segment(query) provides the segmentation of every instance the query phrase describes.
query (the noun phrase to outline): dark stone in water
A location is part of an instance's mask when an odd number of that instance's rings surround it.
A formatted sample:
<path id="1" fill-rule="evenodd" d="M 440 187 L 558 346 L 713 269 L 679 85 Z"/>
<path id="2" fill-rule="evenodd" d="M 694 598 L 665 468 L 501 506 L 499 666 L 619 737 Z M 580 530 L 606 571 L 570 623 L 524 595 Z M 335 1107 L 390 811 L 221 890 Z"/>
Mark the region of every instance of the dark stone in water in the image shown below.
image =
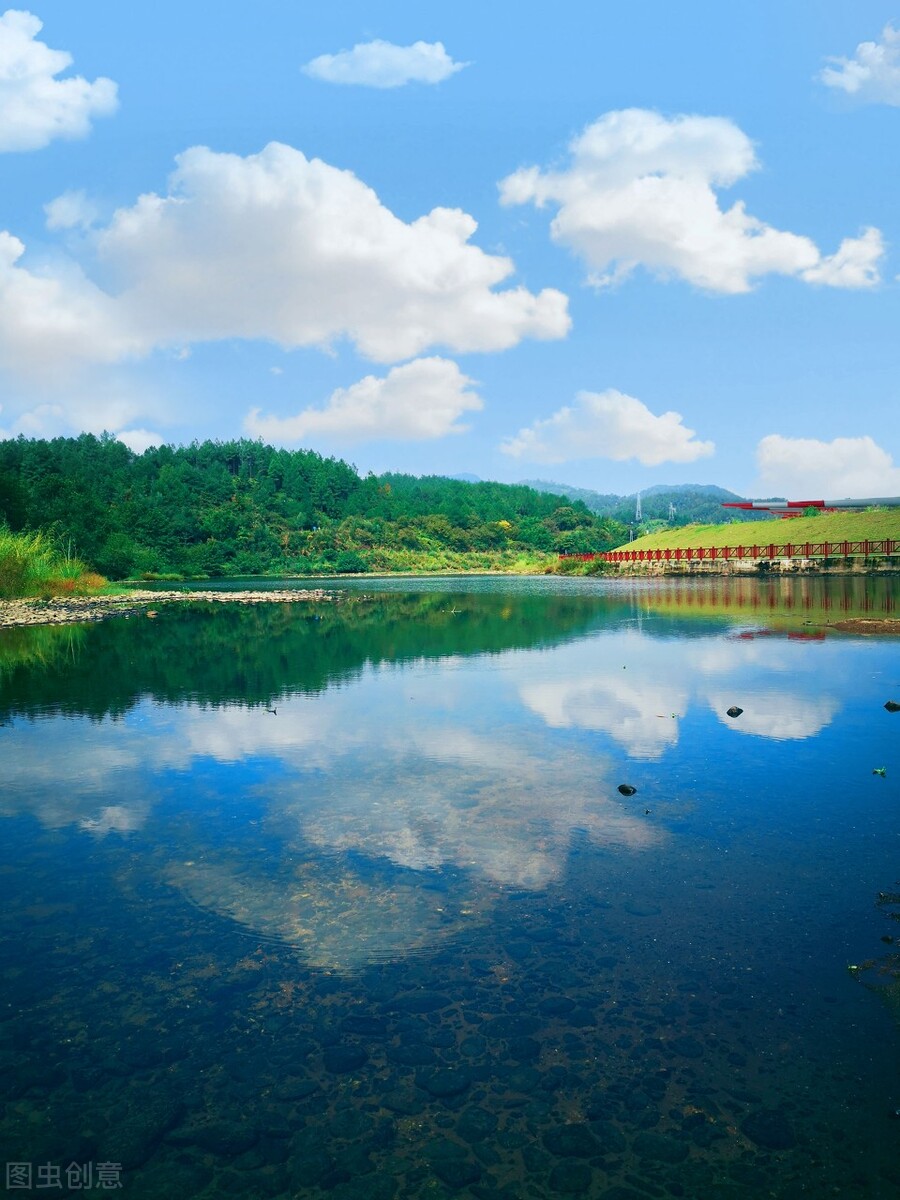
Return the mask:
<path id="1" fill-rule="evenodd" d="M 505 1078 L 508 1091 L 529 1094 L 539 1087 L 541 1080 L 540 1072 L 533 1067 L 521 1066 L 509 1073 Z"/>
<path id="2" fill-rule="evenodd" d="M 576 1086 L 575 1081 L 577 1077 L 571 1076 L 568 1070 L 562 1065 L 558 1065 L 548 1069 L 543 1073 L 541 1081 L 541 1089 L 546 1092 L 554 1091 L 568 1084 L 571 1086 Z"/>
<path id="3" fill-rule="evenodd" d="M 183 1106 L 172 1097 L 147 1098 L 143 1103 L 127 1108 L 120 1118 L 112 1123 L 104 1139 L 116 1146 L 116 1161 L 121 1163 L 124 1170 L 131 1170 L 143 1165 L 153 1154 L 162 1137 L 177 1124 L 183 1113 Z"/>
<path id="4" fill-rule="evenodd" d="M 329 1134 L 336 1138 L 352 1141 L 359 1139 L 371 1130 L 374 1123 L 371 1116 L 355 1108 L 349 1108 L 335 1113 L 330 1122 L 329 1129 Z"/>
<path id="5" fill-rule="evenodd" d="M 452 1029 L 436 1029 L 427 1031 L 422 1039 L 427 1045 L 439 1048 L 448 1048 L 454 1046 L 456 1042 L 456 1035 Z"/>
<path id="6" fill-rule="evenodd" d="M 682 1057 L 694 1059 L 701 1058 L 704 1053 L 704 1049 L 701 1043 L 695 1038 L 689 1035 L 682 1035 L 672 1040 L 669 1044 L 671 1049 Z"/>
<path id="7" fill-rule="evenodd" d="M 590 1190 L 592 1179 L 592 1171 L 586 1164 L 574 1163 L 563 1163 L 555 1166 L 550 1173 L 548 1183 L 551 1190 L 557 1193 L 569 1195 L 582 1195 Z"/>
<path id="8" fill-rule="evenodd" d="M 486 1053 L 488 1046 L 487 1040 L 479 1035 L 472 1035 L 463 1039 L 459 1046 L 459 1051 L 465 1058 L 476 1058 L 480 1057 Z"/>
<path id="9" fill-rule="evenodd" d="M 625 783 L 618 785 L 617 789 L 620 794 L 627 797 L 635 795 L 637 791 L 637 789 L 631 785 Z"/>
<path id="10" fill-rule="evenodd" d="M 289 1164 L 290 1179 L 294 1188 L 307 1188 L 316 1186 L 330 1175 L 334 1168 L 334 1160 L 325 1150 L 320 1148 L 294 1157 Z"/>
<path id="11" fill-rule="evenodd" d="M 523 1037 L 531 1034 L 540 1028 L 541 1023 L 538 1019 L 524 1015 L 518 1016 L 502 1015 L 485 1022 L 482 1026 L 480 1032 L 489 1037 L 507 1038 L 514 1037 Z"/>
<path id="12" fill-rule="evenodd" d="M 430 991 L 423 990 L 405 994 L 395 999 L 389 1006 L 392 1010 L 413 1014 L 425 1014 L 433 1012 L 448 1006 L 452 1002 L 448 996 Z"/>
<path id="13" fill-rule="evenodd" d="M 542 1014 L 550 1016 L 559 1015 L 564 1015 L 572 1011 L 576 1007 L 575 1002 L 568 996 L 560 995 L 546 997 L 540 1004 L 539 1008 Z"/>
<path id="14" fill-rule="evenodd" d="M 900 704 L 892 700 L 888 700 L 885 704 L 884 707 L 887 711 L 891 713 L 900 711 Z"/>
<path id="15" fill-rule="evenodd" d="M 402 1066 L 424 1066 L 432 1064 L 436 1058 L 435 1051 L 422 1043 L 403 1045 L 396 1047 L 388 1047 L 387 1056 L 390 1061 Z"/>
<path id="16" fill-rule="evenodd" d="M 315 1080 L 308 1078 L 286 1078 L 273 1091 L 274 1098 L 278 1100 L 293 1101 L 305 1099 L 312 1095 L 319 1090 L 319 1085 Z"/>
<path id="17" fill-rule="evenodd" d="M 384 1108 L 399 1115 L 410 1116 L 420 1112 L 422 1108 L 422 1101 L 412 1090 L 404 1088 L 386 1092 L 381 1095 L 381 1103 Z"/>
<path id="18" fill-rule="evenodd" d="M 689 1150 L 687 1144 L 666 1135 L 652 1132 L 641 1132 L 634 1140 L 634 1150 L 641 1158 L 656 1162 L 675 1164 L 682 1162 L 688 1157 Z"/>
<path id="19" fill-rule="evenodd" d="M 432 1169 L 439 1179 L 453 1189 L 457 1190 L 477 1182 L 481 1176 L 481 1169 L 476 1162 L 465 1159 L 439 1159 L 432 1162 Z"/>
<path id="20" fill-rule="evenodd" d="M 727 715 L 733 718 L 736 718 L 742 714 L 744 710 L 737 706 L 730 706 L 726 711 Z"/>
<path id="21" fill-rule="evenodd" d="M 453 1097 L 462 1093 L 468 1089 L 472 1081 L 472 1075 L 468 1070 L 457 1068 L 443 1068 L 428 1072 L 422 1072 L 417 1078 L 418 1085 L 437 1098 Z"/>
<path id="22" fill-rule="evenodd" d="M 496 1116 L 481 1107 L 473 1106 L 465 1109 L 460 1117 L 457 1127 L 457 1133 L 462 1140 L 468 1143 L 476 1143 L 484 1140 L 496 1131 L 498 1123 Z"/>
<path id="23" fill-rule="evenodd" d="M 373 1036 L 386 1036 L 389 1032 L 386 1020 L 360 1014 L 352 1014 L 341 1020 L 341 1029 L 346 1033 Z"/>
<path id="24" fill-rule="evenodd" d="M 781 1113 L 771 1110 L 759 1110 L 748 1115 L 741 1125 L 742 1132 L 755 1143 L 762 1148 L 770 1150 L 784 1150 L 792 1148 L 796 1143 L 796 1137 L 791 1126 Z"/>
<path id="25" fill-rule="evenodd" d="M 627 1147 L 627 1140 L 615 1124 L 609 1121 L 603 1120 L 593 1120 L 590 1127 L 601 1144 L 602 1152 L 606 1154 L 622 1153 Z"/>
<path id="26" fill-rule="evenodd" d="M 222 1120 L 209 1120 L 182 1126 L 171 1134 L 168 1140 L 177 1145 L 192 1145 L 217 1156 L 230 1159 L 245 1152 L 253 1147 L 258 1139 L 258 1132 L 254 1127 L 236 1121 Z"/>
<path id="27" fill-rule="evenodd" d="M 387 1176 L 368 1176 L 363 1179 L 350 1181 L 341 1185 L 334 1193 L 335 1197 L 339 1200 L 393 1200 L 397 1193 L 397 1186 L 396 1181 Z"/>
<path id="28" fill-rule="evenodd" d="M 514 1061 L 522 1063 L 536 1061 L 540 1057 L 542 1048 L 539 1042 L 531 1037 L 514 1037 L 509 1040 L 509 1055 Z"/>
<path id="29" fill-rule="evenodd" d="M 368 1061 L 368 1054 L 362 1047 L 341 1045 L 327 1047 L 324 1053 L 324 1065 L 326 1070 L 332 1073 L 339 1074 L 349 1073 L 363 1066 Z"/>
<path id="30" fill-rule="evenodd" d="M 543 1143 L 548 1151 L 558 1157 L 572 1157 L 591 1158 L 601 1152 L 601 1145 L 586 1124 L 572 1124 L 557 1127 L 544 1134 Z"/>

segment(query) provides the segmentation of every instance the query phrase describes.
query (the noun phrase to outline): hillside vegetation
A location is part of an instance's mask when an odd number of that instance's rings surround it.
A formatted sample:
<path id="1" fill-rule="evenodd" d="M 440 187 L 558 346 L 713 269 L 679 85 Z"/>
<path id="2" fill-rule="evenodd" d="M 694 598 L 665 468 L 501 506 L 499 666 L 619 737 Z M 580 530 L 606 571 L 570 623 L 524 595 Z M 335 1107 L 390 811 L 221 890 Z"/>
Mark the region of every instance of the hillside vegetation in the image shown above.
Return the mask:
<path id="1" fill-rule="evenodd" d="M 211 576 L 269 574 L 330 574 L 336 572 L 500 569 L 512 571 L 585 570 L 584 564 L 559 563 L 558 554 L 606 550 L 624 540 L 625 530 L 618 522 L 593 515 L 583 504 L 521 486 L 391 474 L 361 477 L 351 464 L 308 451 L 287 451 L 249 440 L 195 443 L 186 447 L 160 446 L 136 455 L 114 437 L 85 435 L 48 441 L 19 438 L 0 442 L 0 522 L 15 532 L 51 531 L 54 540 L 113 580 L 138 576 Z"/>
<path id="2" fill-rule="evenodd" d="M 792 542 L 796 543 L 853 540 L 878 540 L 886 538 L 900 539 L 900 509 L 884 509 L 836 513 L 788 519 L 777 518 L 747 526 L 738 524 L 690 525 L 684 527 L 657 531 L 616 547 L 622 550 L 644 550 L 711 547 Z"/>

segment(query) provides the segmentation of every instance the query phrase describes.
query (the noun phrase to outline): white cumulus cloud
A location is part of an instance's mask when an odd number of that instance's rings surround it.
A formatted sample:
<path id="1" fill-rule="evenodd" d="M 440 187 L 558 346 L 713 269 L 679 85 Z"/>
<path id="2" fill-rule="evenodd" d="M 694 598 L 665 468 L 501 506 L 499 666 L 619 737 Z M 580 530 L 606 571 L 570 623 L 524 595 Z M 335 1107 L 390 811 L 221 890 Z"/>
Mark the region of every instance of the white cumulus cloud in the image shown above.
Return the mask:
<path id="1" fill-rule="evenodd" d="M 349 387 L 336 390 L 322 409 L 308 408 L 292 417 L 282 418 L 262 415 L 257 407 L 250 411 L 244 426 L 252 436 L 279 443 L 297 441 L 313 435 L 326 435 L 345 441 L 380 439 L 423 440 L 464 432 L 468 426 L 457 424 L 458 419 L 464 412 L 481 410 L 482 402 L 474 392 L 467 390 L 471 382 L 454 362 L 437 357 L 416 360 L 394 368 L 383 378 L 370 375 Z"/>
<path id="2" fill-rule="evenodd" d="M 570 143 L 570 165 L 558 170 L 524 167 L 500 182 L 503 204 L 554 204 L 558 209 L 551 223 L 551 236 L 586 260 L 593 285 L 603 286 L 623 280 L 640 265 L 661 278 L 680 278 L 709 291 L 734 294 L 749 291 L 756 279 L 774 272 L 832 286 L 861 287 L 877 282 L 876 230 L 867 230 L 861 239 L 847 241 L 831 259 L 825 259 L 811 238 L 776 229 L 748 213 L 742 200 L 723 210 L 716 190 L 731 186 L 758 166 L 752 142 L 735 124 L 726 118 L 684 115 L 668 118 L 649 110 L 633 109 L 606 113 Z"/>
<path id="3" fill-rule="evenodd" d="M 143 340 L 126 332 L 121 312 L 113 299 L 90 281 L 74 264 L 31 270 L 19 264 L 26 248 L 21 241 L 6 231 L 0 231 L 0 366 L 26 376 L 45 379 L 75 364 L 88 362 L 103 363 L 118 361 L 144 348 Z"/>
<path id="4" fill-rule="evenodd" d="M 895 466 L 891 456 L 869 436 L 839 437 L 829 442 L 808 438 L 791 438 L 773 434 L 763 438 L 757 446 L 757 463 L 760 475 L 759 494 L 780 494 L 792 499 L 842 499 L 900 495 L 900 467 Z"/>
<path id="5" fill-rule="evenodd" d="M 469 243 L 478 223 L 458 209 L 437 208 L 409 223 L 399 220 L 357 176 L 274 142 L 258 154 L 245 157 L 194 147 L 179 156 L 169 195 L 142 195 L 133 207 L 117 211 L 110 225 L 97 235 L 98 252 L 121 281 L 120 302 L 154 344 L 181 344 L 233 337 L 270 339 L 286 347 L 327 346 L 337 338 L 348 338 L 367 358 L 382 362 L 400 361 L 438 344 L 460 351 L 491 351 L 511 347 L 525 337 L 558 338 L 568 332 L 567 297 L 551 288 L 534 295 L 521 286 L 495 290 L 515 269 L 508 258 L 488 254 Z"/>
<path id="6" fill-rule="evenodd" d="M 470 64 L 453 62 L 441 42 L 431 43 L 420 41 L 408 46 L 400 46 L 384 40 L 377 39 L 370 42 L 355 45 L 351 50 L 318 56 L 301 69 L 310 77 L 330 83 L 360 85 L 384 89 L 395 88 L 412 82 L 437 84 Z"/>
<path id="7" fill-rule="evenodd" d="M 470 243 L 477 222 L 463 211 L 438 208 L 409 223 L 397 218 L 357 176 L 274 143 L 255 156 L 243 157 L 194 148 L 181 156 L 168 195 L 143 194 L 133 206 L 118 210 L 107 225 L 93 229 L 77 246 L 86 266 L 60 256 L 33 262 L 20 239 L 0 229 L 0 368 L 25 383 L 63 377 L 66 371 L 139 358 L 161 348 L 185 358 L 192 344 L 234 338 L 267 340 L 288 348 L 313 346 L 328 351 L 336 340 L 346 339 L 372 361 L 391 363 L 416 357 L 430 347 L 447 346 L 456 351 L 495 351 L 514 346 L 526 337 L 561 338 L 569 331 L 568 298 L 552 288 L 535 294 L 520 286 L 501 286 L 515 270 L 509 258 L 488 254 Z M 48 223 L 56 229 L 83 225 L 93 216 L 88 198 L 69 192 L 48 205 Z M 100 262 L 104 288 L 90 276 Z"/>
<path id="8" fill-rule="evenodd" d="M 878 42 L 869 41 L 858 44 L 853 57 L 833 57 L 828 60 L 832 65 L 823 68 L 818 77 L 824 85 L 843 91 L 861 101 L 900 106 L 900 31 L 887 23 Z"/>
<path id="9" fill-rule="evenodd" d="M 697 440 L 695 432 L 683 425 L 681 414 L 671 411 L 658 415 L 651 412 L 640 400 L 612 389 L 602 393 L 580 392 L 573 405 L 563 407 L 547 419 L 538 420 L 501 444 L 502 452 L 516 458 L 545 463 L 558 463 L 587 458 L 606 458 L 619 461 L 635 458 L 647 467 L 669 462 L 691 462 L 714 453 L 714 443 Z"/>
<path id="10" fill-rule="evenodd" d="M 79 138 L 89 133 L 92 118 L 109 115 L 117 109 L 117 86 L 112 80 L 100 77 L 91 83 L 79 76 L 61 79 L 55 78 L 72 64 L 72 56 L 65 51 L 53 50 L 35 38 L 42 28 L 42 22 L 30 12 L 11 9 L 0 15 L 0 151 L 26 151 L 42 148 L 55 138 Z"/>

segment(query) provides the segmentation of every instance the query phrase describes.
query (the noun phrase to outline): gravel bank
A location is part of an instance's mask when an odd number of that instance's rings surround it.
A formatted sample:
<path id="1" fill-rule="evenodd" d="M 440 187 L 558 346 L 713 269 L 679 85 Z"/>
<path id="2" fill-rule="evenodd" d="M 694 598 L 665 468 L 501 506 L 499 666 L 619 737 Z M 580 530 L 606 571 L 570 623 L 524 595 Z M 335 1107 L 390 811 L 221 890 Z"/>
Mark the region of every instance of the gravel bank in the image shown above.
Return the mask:
<path id="1" fill-rule="evenodd" d="M 118 596 L 56 598 L 49 600 L 18 599 L 0 602 L 0 628 L 6 627 L 98 621 L 115 616 L 127 616 L 143 612 L 152 612 L 156 606 L 171 602 L 186 603 L 206 602 L 240 604 L 315 602 L 331 602 L 335 595 L 320 589 L 305 590 L 239 591 L 166 591 L 135 590 Z"/>

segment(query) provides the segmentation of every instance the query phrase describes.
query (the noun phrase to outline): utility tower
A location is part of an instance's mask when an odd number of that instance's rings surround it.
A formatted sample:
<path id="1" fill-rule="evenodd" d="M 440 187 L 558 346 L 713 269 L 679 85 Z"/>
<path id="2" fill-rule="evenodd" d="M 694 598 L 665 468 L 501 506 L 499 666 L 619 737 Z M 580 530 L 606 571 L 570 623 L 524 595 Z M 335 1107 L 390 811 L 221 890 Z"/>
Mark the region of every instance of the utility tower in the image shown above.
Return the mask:
<path id="1" fill-rule="evenodd" d="M 676 509 L 674 503 L 670 501 L 668 511 L 668 518 L 669 522 L 674 522 L 676 514 Z"/>
<path id="2" fill-rule="evenodd" d="M 642 520 L 641 497 L 641 493 L 637 492 L 636 499 L 635 522 L 639 524 Z"/>

